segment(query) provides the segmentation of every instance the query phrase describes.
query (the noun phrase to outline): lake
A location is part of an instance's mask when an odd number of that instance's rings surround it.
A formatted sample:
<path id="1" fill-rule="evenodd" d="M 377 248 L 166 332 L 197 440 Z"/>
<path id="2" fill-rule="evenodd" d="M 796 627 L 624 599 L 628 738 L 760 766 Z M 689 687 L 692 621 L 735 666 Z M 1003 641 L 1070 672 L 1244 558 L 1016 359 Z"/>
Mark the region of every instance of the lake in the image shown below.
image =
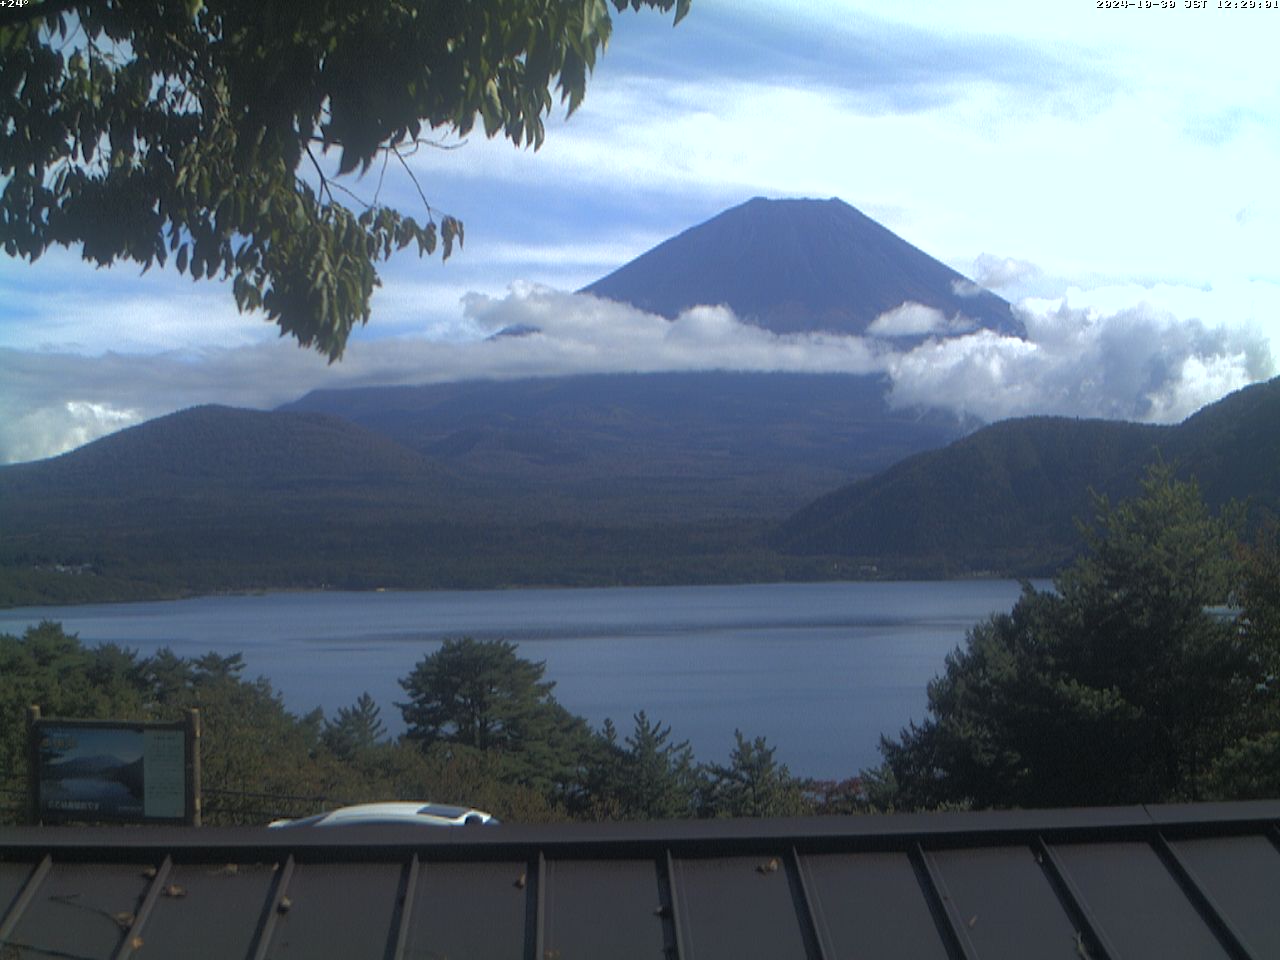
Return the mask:
<path id="1" fill-rule="evenodd" d="M 329 716 L 367 690 L 381 706 L 384 722 L 396 733 L 404 728 L 394 702 L 405 696 L 397 681 L 449 637 L 502 638 L 518 643 L 521 657 L 545 662 L 559 702 L 597 727 L 609 716 L 625 735 L 639 709 L 673 727 L 674 739 L 689 739 L 699 760 L 725 762 L 732 747 L 734 730 L 766 738 L 795 775 L 840 779 L 878 762 L 877 739 L 924 715 L 927 684 L 974 623 L 1013 606 L 1021 589 L 1015 581 L 974 581 L 741 585 L 737 586 L 360 593 L 289 593 L 201 598 L 177 601 L 0 610 L 0 632 L 17 634 L 43 619 L 58 621 L 88 645 L 112 641 L 148 655 L 166 646 L 182 657 L 243 652 L 248 675 L 268 677 L 291 710 L 301 713 L 320 705 Z"/>

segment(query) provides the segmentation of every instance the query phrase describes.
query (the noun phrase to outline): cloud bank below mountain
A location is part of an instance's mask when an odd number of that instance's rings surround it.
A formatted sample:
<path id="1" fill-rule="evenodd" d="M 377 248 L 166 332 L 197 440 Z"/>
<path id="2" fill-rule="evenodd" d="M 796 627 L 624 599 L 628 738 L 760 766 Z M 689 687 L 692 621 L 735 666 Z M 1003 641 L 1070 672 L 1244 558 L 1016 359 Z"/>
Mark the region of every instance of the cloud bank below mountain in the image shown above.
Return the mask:
<path id="1" fill-rule="evenodd" d="M 907 343 L 900 336 L 862 337 L 820 333 L 776 334 L 740 321 L 727 307 L 699 306 L 671 321 L 620 303 L 521 283 L 501 297 L 470 294 L 463 299 L 462 324 L 473 336 L 464 342 L 439 343 L 416 337 L 358 343 L 337 366 L 283 341 L 220 349 L 139 355 L 112 353 L 94 357 L 58 352 L 0 350 L 0 404 L 12 414 L 0 421 L 0 461 L 11 462 L 52 456 L 124 426 L 192 405 L 213 402 L 256 408 L 276 407 L 313 389 L 614 372 L 722 370 L 884 375 L 890 404 L 898 408 L 937 408 L 990 421 L 1023 415 L 1048 414 L 1174 423 L 1227 393 L 1276 373 L 1269 339 L 1259 329 L 1205 325 L 1140 305 L 1110 313 L 1070 306 L 1067 300 L 1025 303 L 1018 309 L 1029 333 L 1025 341 L 983 330 Z M 906 304 L 876 321 L 885 334 L 926 334 L 958 330 L 957 323 Z M 523 330 L 522 336 L 493 336 L 503 330 Z"/>

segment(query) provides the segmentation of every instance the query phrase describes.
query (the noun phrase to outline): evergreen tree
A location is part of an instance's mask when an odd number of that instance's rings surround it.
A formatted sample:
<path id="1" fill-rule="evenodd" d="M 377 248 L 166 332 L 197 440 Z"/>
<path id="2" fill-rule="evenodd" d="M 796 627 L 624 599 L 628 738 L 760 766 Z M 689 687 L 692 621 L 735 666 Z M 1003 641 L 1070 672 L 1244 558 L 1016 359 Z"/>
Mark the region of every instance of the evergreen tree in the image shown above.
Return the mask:
<path id="1" fill-rule="evenodd" d="M 698 808 L 700 781 L 692 750 L 687 741 L 670 742 L 671 727 L 649 720 L 644 710 L 633 716 L 634 730 L 621 745 L 613 722 L 607 718 L 596 743 L 595 755 L 590 765 L 587 786 L 591 809 L 598 818 L 672 819 L 695 816 Z"/>
<path id="2" fill-rule="evenodd" d="M 165 690 L 154 711 L 156 719 L 179 720 L 192 708 L 200 709 L 202 783 L 206 800 L 206 823 L 261 823 L 280 815 L 312 811 L 274 804 L 269 798 L 318 796 L 325 780 L 314 761 L 324 715 L 318 710 L 299 718 L 286 709 L 281 695 L 264 676 L 249 680 L 242 676 L 245 666 L 242 654 L 222 655 L 212 652 L 182 664 L 166 657 L 162 667 Z"/>
<path id="3" fill-rule="evenodd" d="M 86 649 L 75 634 L 66 634 L 60 624 L 46 621 L 26 629 L 21 637 L 0 633 L 0 790 L 0 821 L 7 807 L 9 819 L 18 819 L 25 811 L 28 770 L 26 714 L 29 706 L 38 704 L 45 718 L 84 719 L 111 717 L 122 719 L 146 719 L 146 711 L 141 686 L 142 669 L 134 653 L 112 644 Z"/>
<path id="4" fill-rule="evenodd" d="M 350 760 L 365 753 L 385 740 L 387 731 L 385 725 L 380 718 L 380 708 L 367 691 L 362 693 L 351 707 L 340 707 L 333 722 L 325 721 L 322 737 L 323 744 L 340 759 Z"/>
<path id="5" fill-rule="evenodd" d="M 776 762 L 774 758 L 776 748 L 768 746 L 764 736 L 749 740 L 739 731 L 735 730 L 736 743 L 727 766 L 712 764 L 705 768 L 705 781 L 702 815 L 717 817 L 762 817 L 793 816 L 810 812 L 804 793 L 803 782 L 792 777 L 787 767 Z"/>
<path id="6" fill-rule="evenodd" d="M 634 718 L 634 731 L 625 741 L 628 748 L 623 757 L 624 780 L 622 786 L 623 807 L 627 815 L 640 819 L 667 819 L 691 816 L 696 809 L 697 781 L 692 749 L 687 741 L 670 743 L 671 727 L 650 721 L 642 709 Z"/>
<path id="7" fill-rule="evenodd" d="M 1218 759 L 1212 772 L 1213 790 L 1217 796 L 1235 799 L 1280 797 L 1280 527 L 1273 527 L 1259 538 L 1257 545 L 1245 551 L 1245 576 L 1238 600 L 1241 608 L 1239 622 L 1243 642 L 1257 666 L 1260 681 L 1248 693 L 1244 706 L 1248 713 L 1249 730 Z"/>
<path id="8" fill-rule="evenodd" d="M 1235 623 L 1210 609 L 1224 603 L 1239 578 L 1235 518 L 1210 515 L 1194 483 L 1177 482 L 1167 466 L 1150 470 L 1139 496 L 1116 507 L 1099 498 L 1095 525 L 1085 533 L 1089 551 L 1055 581 L 1055 590 L 1039 592 L 1027 584 L 1012 613 L 990 618 L 970 631 L 965 647 L 948 656 L 945 673 L 929 685 L 929 718 L 880 745 L 902 806 L 917 807 L 954 803 L 993 806 L 1075 805 L 1199 799 L 1209 788 L 1209 768 L 1249 727 L 1244 705 L 1264 676 Z"/>
<path id="9" fill-rule="evenodd" d="M 554 682 L 542 680 L 546 664 L 519 658 L 516 645 L 503 640 L 482 641 L 466 638 L 446 640 L 440 649 L 419 662 L 409 676 L 399 681 L 410 700 L 399 704 L 407 727 L 407 737 L 427 751 L 442 745 L 448 755 L 461 755 L 471 750 L 499 757 L 506 775 L 512 781 L 543 788 L 560 797 L 570 797 L 581 789 L 591 734 L 584 720 L 569 713 L 552 696 Z"/>

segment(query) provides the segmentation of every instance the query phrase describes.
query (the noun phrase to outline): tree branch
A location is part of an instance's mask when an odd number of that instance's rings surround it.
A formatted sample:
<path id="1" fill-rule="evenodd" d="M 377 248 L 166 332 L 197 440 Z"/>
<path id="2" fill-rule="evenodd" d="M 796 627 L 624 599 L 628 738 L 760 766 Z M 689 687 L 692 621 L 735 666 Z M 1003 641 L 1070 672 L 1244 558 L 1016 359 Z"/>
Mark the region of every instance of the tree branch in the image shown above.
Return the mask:
<path id="1" fill-rule="evenodd" d="M 428 213 L 429 221 L 434 221 L 434 213 L 415 175 L 397 148 L 393 146 L 389 148 L 396 157 L 410 178 L 415 187 L 422 202 Z"/>
<path id="2" fill-rule="evenodd" d="M 310 159 L 320 181 L 318 195 L 322 193 L 327 193 L 331 204 L 335 202 L 329 182 L 313 154 L 308 143 L 305 148 L 308 158 Z"/>

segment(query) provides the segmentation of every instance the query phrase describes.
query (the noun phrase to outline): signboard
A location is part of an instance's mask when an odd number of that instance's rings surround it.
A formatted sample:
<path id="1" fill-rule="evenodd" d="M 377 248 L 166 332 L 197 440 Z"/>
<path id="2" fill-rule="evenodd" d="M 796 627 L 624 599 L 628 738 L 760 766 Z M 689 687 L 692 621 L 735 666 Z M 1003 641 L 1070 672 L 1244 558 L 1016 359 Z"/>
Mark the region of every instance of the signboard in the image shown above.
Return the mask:
<path id="1" fill-rule="evenodd" d="M 198 823 L 198 721 L 194 713 L 187 723 L 157 723 L 40 719 L 36 713 L 31 722 L 32 804 L 36 822 L 91 821 Z"/>

